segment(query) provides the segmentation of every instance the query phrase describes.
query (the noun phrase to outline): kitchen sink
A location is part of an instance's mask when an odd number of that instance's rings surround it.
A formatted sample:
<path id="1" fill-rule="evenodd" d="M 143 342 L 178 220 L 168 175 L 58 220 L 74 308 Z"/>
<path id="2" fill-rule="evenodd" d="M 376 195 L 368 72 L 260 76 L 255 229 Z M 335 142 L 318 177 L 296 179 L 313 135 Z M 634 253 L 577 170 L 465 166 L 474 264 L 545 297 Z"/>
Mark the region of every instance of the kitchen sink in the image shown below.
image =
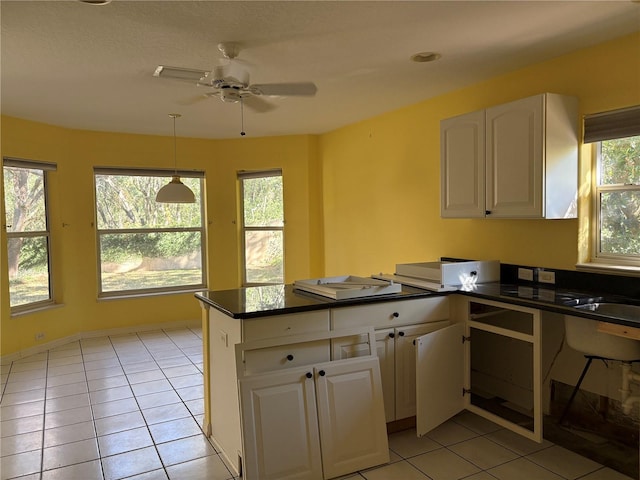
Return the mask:
<path id="1" fill-rule="evenodd" d="M 618 303 L 605 303 L 595 302 L 574 306 L 578 309 L 588 310 L 596 313 L 609 316 L 629 320 L 640 320 L 640 305 L 633 305 Z"/>

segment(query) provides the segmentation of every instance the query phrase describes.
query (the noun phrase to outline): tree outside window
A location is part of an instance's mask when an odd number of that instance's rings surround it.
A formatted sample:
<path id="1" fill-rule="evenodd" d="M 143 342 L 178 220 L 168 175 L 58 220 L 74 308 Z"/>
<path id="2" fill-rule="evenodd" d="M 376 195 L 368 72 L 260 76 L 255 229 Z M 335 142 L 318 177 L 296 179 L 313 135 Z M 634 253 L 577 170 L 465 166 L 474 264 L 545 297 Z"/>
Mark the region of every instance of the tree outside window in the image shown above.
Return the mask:
<path id="1" fill-rule="evenodd" d="M 14 159 L 4 159 L 3 168 L 4 183 L 5 221 L 8 245 L 8 264 L 10 307 L 14 311 L 28 310 L 53 302 L 50 260 L 50 236 L 47 205 L 47 172 L 55 169 L 55 165 Z"/>
<path id="2" fill-rule="evenodd" d="M 181 174 L 182 181 L 195 193 L 196 202 L 192 204 L 177 204 L 155 203 L 156 192 L 171 179 L 170 173 L 162 172 L 95 168 L 97 234 L 99 260 L 100 296 L 110 296 L 205 288 L 204 254 L 205 238 L 202 203 L 202 177 L 190 177 Z"/>
<path id="3" fill-rule="evenodd" d="M 242 195 L 243 260 L 244 268 L 244 285 L 276 284 L 284 282 L 284 215 L 282 174 L 280 170 L 262 172 L 240 172 L 239 177 Z"/>
<path id="4" fill-rule="evenodd" d="M 596 212 L 598 219 L 597 258 L 626 263 L 640 262 L 640 136 L 627 137 L 601 141 L 599 145 L 598 164 L 598 179 L 596 189 Z"/>

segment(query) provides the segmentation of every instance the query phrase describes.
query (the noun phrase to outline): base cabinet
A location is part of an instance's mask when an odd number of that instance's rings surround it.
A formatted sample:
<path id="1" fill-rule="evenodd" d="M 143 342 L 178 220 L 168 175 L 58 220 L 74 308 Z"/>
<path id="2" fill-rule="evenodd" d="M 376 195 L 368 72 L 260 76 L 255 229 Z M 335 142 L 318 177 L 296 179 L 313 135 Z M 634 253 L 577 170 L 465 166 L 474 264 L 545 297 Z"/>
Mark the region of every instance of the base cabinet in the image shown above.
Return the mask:
<path id="1" fill-rule="evenodd" d="M 380 362 L 386 421 L 390 422 L 414 416 L 416 412 L 416 376 L 414 340 L 424 334 L 441 328 L 449 324 L 449 299 L 445 297 L 432 297 L 371 305 L 347 307 L 333 310 L 331 316 L 332 330 L 356 326 L 371 326 L 375 329 L 376 341 L 376 352 Z M 345 359 L 367 354 L 368 348 L 365 335 L 332 339 L 331 350 L 332 359 Z"/>
<path id="2" fill-rule="evenodd" d="M 243 420 L 244 478 L 251 480 L 292 480 L 332 478 L 389 461 L 379 369 L 377 358 L 369 356 L 249 376 L 239 380 L 242 416 Z"/>
<path id="3" fill-rule="evenodd" d="M 538 442 L 542 442 L 542 400 L 540 312 L 535 309 L 479 299 L 468 302 L 468 315 L 466 320 L 416 338 L 417 434 L 421 437 L 465 408 L 521 435 Z M 509 405 L 518 406 L 507 415 L 502 414 Z M 514 419 L 514 413 L 521 416 Z M 477 349 L 482 349 L 480 356 Z"/>

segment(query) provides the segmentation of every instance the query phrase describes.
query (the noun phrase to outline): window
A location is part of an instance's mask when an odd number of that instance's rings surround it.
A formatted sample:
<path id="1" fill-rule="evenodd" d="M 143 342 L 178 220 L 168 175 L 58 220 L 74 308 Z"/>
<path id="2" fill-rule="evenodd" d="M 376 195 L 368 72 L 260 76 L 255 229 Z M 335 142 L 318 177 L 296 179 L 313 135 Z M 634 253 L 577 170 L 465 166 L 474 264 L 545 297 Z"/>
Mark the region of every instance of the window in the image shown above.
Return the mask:
<path id="1" fill-rule="evenodd" d="M 50 246 L 51 242 L 49 225 L 47 177 L 48 173 L 56 169 L 55 164 L 5 158 L 3 162 L 5 212 L 5 223 L 7 232 L 9 287 L 10 305 L 12 312 L 17 312 L 29 310 L 53 303 L 53 294 L 51 274 Z"/>
<path id="2" fill-rule="evenodd" d="M 284 216 L 282 175 L 281 170 L 263 172 L 239 172 L 242 204 L 242 224 L 244 279 L 244 285 L 252 285 L 284 283 Z"/>
<path id="3" fill-rule="evenodd" d="M 593 232 L 593 261 L 597 263 L 624 266 L 640 266 L 640 108 L 633 108 L 585 117 L 585 142 L 590 141 L 594 143 L 595 157 L 595 170 Z"/>
<path id="4" fill-rule="evenodd" d="M 99 296 L 113 296 L 205 288 L 205 235 L 202 204 L 203 174 L 191 172 L 178 172 L 182 180 L 195 194 L 196 202 L 192 204 L 163 204 L 154 202 L 157 191 L 170 180 L 172 174 L 165 171 L 95 168 L 97 238 L 99 265 Z"/>

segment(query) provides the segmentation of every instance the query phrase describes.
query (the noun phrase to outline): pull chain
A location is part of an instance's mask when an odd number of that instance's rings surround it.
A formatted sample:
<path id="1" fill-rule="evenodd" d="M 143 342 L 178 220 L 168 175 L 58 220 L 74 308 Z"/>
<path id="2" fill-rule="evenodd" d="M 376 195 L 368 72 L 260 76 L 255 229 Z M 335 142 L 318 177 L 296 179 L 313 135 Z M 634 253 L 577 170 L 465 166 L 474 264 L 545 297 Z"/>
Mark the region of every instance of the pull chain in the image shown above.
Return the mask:
<path id="1" fill-rule="evenodd" d="M 242 96 L 240 99 L 241 109 L 241 130 L 240 135 L 245 137 L 246 133 L 244 130 L 244 111 L 243 106 L 244 104 Z"/>

